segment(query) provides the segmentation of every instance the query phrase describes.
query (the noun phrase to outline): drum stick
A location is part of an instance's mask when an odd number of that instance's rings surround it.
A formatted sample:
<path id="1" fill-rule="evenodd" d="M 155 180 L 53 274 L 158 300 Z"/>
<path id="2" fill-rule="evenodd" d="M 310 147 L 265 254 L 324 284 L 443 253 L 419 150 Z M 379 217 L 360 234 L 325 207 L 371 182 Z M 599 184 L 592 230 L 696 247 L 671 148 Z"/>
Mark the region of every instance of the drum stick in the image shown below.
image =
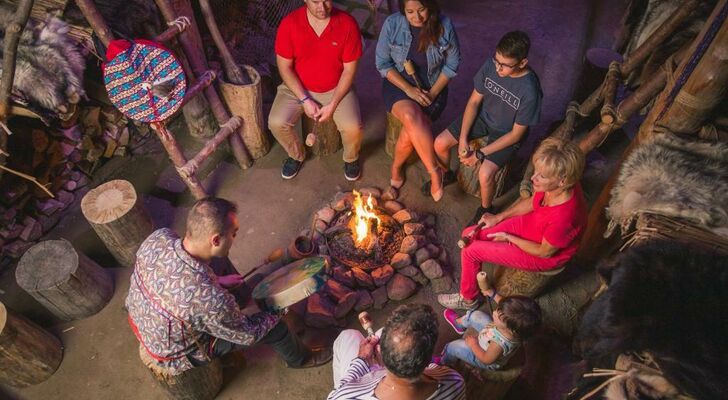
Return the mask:
<path id="1" fill-rule="evenodd" d="M 407 74 L 414 80 L 416 87 L 420 90 L 422 90 L 418 79 L 416 73 L 414 65 L 411 60 L 406 60 L 404 63 L 404 68 Z"/>
<path id="2" fill-rule="evenodd" d="M 485 222 L 479 222 L 477 226 L 469 233 L 461 238 L 457 243 L 458 247 L 462 249 L 468 246 L 472 241 L 473 236 L 479 232 L 485 224 L 483 223 Z"/>
<path id="3" fill-rule="evenodd" d="M 358 315 L 358 319 L 363 328 L 367 333 L 367 337 L 371 337 L 375 335 L 375 333 L 372 327 L 372 321 L 370 316 L 368 312 L 364 311 L 363 311 Z"/>
<path id="4" fill-rule="evenodd" d="M 317 138 L 317 132 L 319 123 L 317 119 L 316 121 L 315 119 L 313 128 L 311 133 L 309 133 L 306 137 L 305 143 L 308 147 L 312 147 L 316 142 Z"/>

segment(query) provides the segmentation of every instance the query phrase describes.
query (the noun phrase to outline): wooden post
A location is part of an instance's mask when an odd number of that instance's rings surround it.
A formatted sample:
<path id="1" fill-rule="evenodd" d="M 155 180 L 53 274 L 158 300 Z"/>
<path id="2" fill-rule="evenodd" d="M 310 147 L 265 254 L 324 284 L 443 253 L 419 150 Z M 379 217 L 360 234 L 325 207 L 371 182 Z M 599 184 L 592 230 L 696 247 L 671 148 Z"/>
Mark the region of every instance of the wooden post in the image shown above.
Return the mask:
<path id="1" fill-rule="evenodd" d="M 218 146 L 239 128 L 242 123 L 242 121 L 240 117 L 235 116 L 223 125 L 221 126 L 220 130 L 213 138 L 209 140 L 200 152 L 183 165 L 177 168 L 182 177 L 194 178 L 199 168 L 205 161 L 215 150 Z M 205 197 L 196 197 L 198 199 Z"/>
<path id="2" fill-rule="evenodd" d="M 191 23 L 189 27 L 179 35 L 179 40 L 187 57 L 194 74 L 198 76 L 202 75 L 208 68 L 207 61 L 205 58 L 201 39 L 197 25 L 194 18 L 191 4 L 189 0 L 173 0 L 172 4 L 167 0 L 155 0 L 158 7 L 167 22 L 175 21 L 177 15 L 189 17 Z M 211 109 L 218 123 L 222 125 L 230 119 L 230 116 L 214 87 L 205 88 L 205 95 L 210 104 Z M 238 135 L 230 135 L 229 140 L 231 148 L 236 159 L 241 168 L 246 169 L 252 166 L 252 160 L 243 143 L 242 138 Z"/>
<path id="3" fill-rule="evenodd" d="M 34 0 L 21 0 L 16 11 L 9 22 L 5 27 L 5 36 L 3 42 L 3 57 L 2 74 L 0 84 L 0 122 L 4 123 L 6 122 L 11 110 L 9 97 L 11 93 L 14 81 L 16 61 L 16 53 L 20 37 L 29 17 Z M 5 165 L 7 153 L 7 133 L 4 129 L 0 128 L 0 165 Z M 2 176 L 2 170 L 0 170 L 0 176 Z"/>
<path id="4" fill-rule="evenodd" d="M 14 315 L 7 310 L 4 304 L 0 303 L 0 383 L 20 388 L 40 383 L 48 379 L 57 369 L 62 361 L 63 355 L 61 342 L 57 338 L 23 317 Z"/>
<path id="5" fill-rule="evenodd" d="M 16 270 L 16 278 L 18 285 L 61 320 L 70 321 L 84 318 L 99 312 L 108 302 L 114 293 L 114 285 L 110 276 L 98 265 L 82 253 L 77 252 L 70 243 L 62 239 L 44 241 L 34 245 L 23 255 Z"/>
<path id="6" fill-rule="evenodd" d="M 151 126 L 153 130 L 157 135 L 164 147 L 170 159 L 177 170 L 186 165 L 187 161 L 178 142 L 174 138 L 173 134 L 169 132 L 164 124 L 158 123 L 152 123 Z M 184 183 L 186 184 L 193 196 L 197 199 L 207 197 L 207 193 L 199 180 L 195 175 L 179 174 Z"/>
<path id="7" fill-rule="evenodd" d="M 685 20 L 701 2 L 697 0 L 687 0 L 673 12 L 673 14 L 636 49 L 627 55 L 619 67 L 619 76 L 624 78 L 638 67 L 669 37 L 678 29 Z M 601 104 L 604 98 L 604 90 L 607 80 L 607 79 L 584 101 L 580 104 L 570 103 L 566 115 L 566 120 L 552 132 L 550 136 L 565 139 L 570 139 L 573 133 L 575 119 L 569 119 L 569 109 L 573 110 L 572 115 L 588 116 Z M 522 186 L 527 185 L 533 172 L 533 166 L 529 163 L 524 174 Z M 599 135 L 607 136 L 610 131 L 603 125 L 600 129 Z M 529 190 L 521 190 L 521 197 L 530 197 Z M 655 78 L 651 81 L 655 84 Z"/>
<path id="8" fill-rule="evenodd" d="M 153 231 L 153 223 L 131 183 L 123 180 L 111 180 L 89 191 L 81 201 L 81 209 L 84 216 L 118 262 L 125 266 L 134 266 L 136 252 L 141 244 Z"/>
<path id="9" fill-rule="evenodd" d="M 233 84 L 240 85 L 248 84 L 248 80 L 239 66 L 233 58 L 220 32 L 214 17 L 214 14 L 208 0 L 199 0 L 200 9 L 210 34 L 222 60 L 226 80 Z"/>
<path id="10" fill-rule="evenodd" d="M 501 370 L 492 370 L 477 368 L 470 365 L 462 361 L 456 362 L 455 368 L 463 377 L 467 383 L 466 388 L 465 398 L 470 399 L 481 399 L 483 395 L 487 393 L 487 400 L 499 400 L 505 398 L 512 385 L 516 382 L 522 372 L 525 361 L 524 349 L 520 348 L 506 366 Z"/>
<path id="11" fill-rule="evenodd" d="M 232 114 L 241 117 L 244 122 L 239 130 L 237 134 L 241 136 L 250 154 L 253 159 L 258 159 L 264 156 L 270 151 L 271 145 L 270 141 L 264 127 L 264 120 L 262 108 L 262 92 L 260 75 L 253 67 L 245 65 L 244 68 L 248 76 L 249 84 L 237 84 L 225 82 L 220 82 L 219 85 L 222 95 Z"/>
<path id="12" fill-rule="evenodd" d="M 575 278 L 556 287 L 552 290 L 537 297 L 536 300 L 542 311 L 543 327 L 547 330 L 565 337 L 573 337 L 580 323 L 580 312 L 590 302 L 602 283 L 595 270 L 585 271 Z"/>
<path id="13" fill-rule="evenodd" d="M 329 155 L 337 152 L 342 146 L 341 137 L 337 127 L 332 118 L 329 121 L 317 124 L 316 132 L 317 140 L 311 148 L 313 154 L 320 157 Z M 303 114 L 302 121 L 303 138 L 309 133 L 313 131 L 314 127 L 314 121 Z"/>
<path id="14" fill-rule="evenodd" d="M 597 199 L 591 207 L 586 230 L 582 239 L 579 251 L 576 256 L 576 262 L 580 265 L 592 265 L 599 259 L 617 246 L 618 238 L 605 239 L 603 235 L 606 229 L 607 221 L 604 211 L 611 197 L 611 191 L 619 176 L 620 169 L 618 166 L 612 174 L 600 193 Z M 717 88 L 726 87 L 728 76 L 724 71 L 708 70 L 708 65 L 719 68 L 725 69 L 726 35 L 728 24 L 724 21 L 715 39 L 707 49 L 705 54 L 696 67 L 688 81 L 691 82 L 690 89 L 683 86 L 683 90 L 692 90 L 696 88 L 707 87 L 710 94 L 715 94 Z M 654 136 L 656 128 L 656 122 L 666 103 L 667 98 L 673 86 L 668 84 L 662 92 L 640 127 L 638 134 L 630 144 L 623 154 L 618 165 L 621 165 L 634 149 Z M 687 116 L 681 111 L 670 112 L 670 106 L 659 123 L 664 127 L 674 123 L 679 127 L 699 126 L 698 121 L 703 122 L 710 114 L 712 110 L 701 106 L 692 110 L 694 114 Z M 689 48 L 689 54 L 693 54 L 713 22 L 719 17 L 720 13 L 727 4 L 726 0 L 721 0 L 716 6 L 713 12 L 701 31 Z M 689 62 L 690 57 L 684 57 L 676 71 L 682 71 Z M 687 119 L 687 125 L 673 119 L 678 117 Z M 684 97 L 695 97 L 689 93 L 686 93 Z M 722 63 L 715 62 L 722 59 Z M 681 97 L 682 90 L 677 97 Z"/>
<path id="15" fill-rule="evenodd" d="M 222 387 L 223 379 L 222 366 L 220 360 L 216 358 L 209 363 L 205 365 L 193 368 L 177 375 L 171 375 L 152 358 L 140 344 L 139 349 L 139 355 L 144 365 L 148 368 L 159 383 L 167 392 L 172 399 L 177 400 L 213 400 Z"/>

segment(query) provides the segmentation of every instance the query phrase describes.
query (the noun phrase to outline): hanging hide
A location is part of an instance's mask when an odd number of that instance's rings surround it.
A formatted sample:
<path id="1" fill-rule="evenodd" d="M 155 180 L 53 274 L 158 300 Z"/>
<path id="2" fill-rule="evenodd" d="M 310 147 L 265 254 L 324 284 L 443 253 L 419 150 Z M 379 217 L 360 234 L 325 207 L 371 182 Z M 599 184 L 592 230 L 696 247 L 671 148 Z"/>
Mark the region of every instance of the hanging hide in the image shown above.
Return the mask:
<path id="1" fill-rule="evenodd" d="M 85 59 L 76 43 L 69 35 L 69 25 L 53 16 L 42 23 L 29 21 L 20 38 L 16 56 L 16 69 L 12 93 L 13 98 L 35 110 L 39 109 L 42 114 L 58 115 L 68 112 L 71 105 L 77 103 L 86 96 L 83 86 L 83 75 L 85 67 Z M 0 5 L 0 27 L 4 28 L 12 16 L 14 11 L 5 5 Z"/>
<path id="2" fill-rule="evenodd" d="M 605 237 L 610 236 L 617 226 L 625 233 L 639 212 L 648 212 L 683 219 L 705 227 L 722 236 L 728 237 L 728 145 L 724 143 L 713 144 L 704 142 L 683 140 L 673 135 L 664 134 L 655 136 L 654 141 L 645 144 L 633 152 L 622 165 L 620 175 L 611 193 L 611 198 L 606 213 L 610 221 Z"/>
<path id="3" fill-rule="evenodd" d="M 589 308 L 585 314 L 577 336 L 576 346 L 592 367 L 614 368 L 617 355 L 649 352 L 651 361 L 662 377 L 681 393 L 696 399 L 719 399 L 728 393 L 728 382 L 724 377 L 728 367 L 728 340 L 728 310 L 725 306 L 728 302 L 728 256 L 697 250 L 693 247 L 670 241 L 655 241 L 630 248 L 609 262 L 599 265 L 598 270 L 609 287 Z M 645 390 L 639 397 L 622 397 L 627 399 L 672 398 L 678 397 L 650 397 Z"/>

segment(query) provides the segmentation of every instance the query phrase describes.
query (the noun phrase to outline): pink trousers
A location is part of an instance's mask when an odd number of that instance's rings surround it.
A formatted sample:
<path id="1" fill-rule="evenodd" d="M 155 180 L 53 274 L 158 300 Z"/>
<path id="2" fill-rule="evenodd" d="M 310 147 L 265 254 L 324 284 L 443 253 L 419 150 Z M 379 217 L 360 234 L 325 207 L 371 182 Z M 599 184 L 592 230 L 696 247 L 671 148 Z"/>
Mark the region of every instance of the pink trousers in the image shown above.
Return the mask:
<path id="1" fill-rule="evenodd" d="M 521 236 L 523 224 L 523 219 L 519 217 L 512 217 L 488 229 L 483 229 L 476 233 L 471 243 L 461 251 L 461 273 L 460 294 L 467 300 L 475 299 L 480 292 L 475 275 L 480 271 L 482 262 L 486 262 L 523 270 L 536 272 L 545 271 L 556 268 L 565 263 L 565 260 L 561 257 L 542 258 L 528 254 L 515 245 L 508 242 L 494 242 L 486 235 L 497 232 L 504 232 Z M 463 237 L 474 230 L 476 226 L 469 226 L 462 233 Z"/>

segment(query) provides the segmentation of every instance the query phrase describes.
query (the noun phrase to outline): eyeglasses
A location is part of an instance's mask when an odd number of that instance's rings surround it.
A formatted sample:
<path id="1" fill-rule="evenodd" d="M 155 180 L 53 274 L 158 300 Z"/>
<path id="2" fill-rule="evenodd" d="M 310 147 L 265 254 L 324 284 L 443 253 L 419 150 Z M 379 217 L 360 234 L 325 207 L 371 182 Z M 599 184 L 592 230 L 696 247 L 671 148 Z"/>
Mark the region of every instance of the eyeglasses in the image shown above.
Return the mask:
<path id="1" fill-rule="evenodd" d="M 513 65 L 509 65 L 504 63 L 500 63 L 493 55 L 492 60 L 496 68 L 496 70 L 499 70 L 504 67 L 511 69 L 515 68 L 519 63 L 520 65 L 520 61 Z"/>

